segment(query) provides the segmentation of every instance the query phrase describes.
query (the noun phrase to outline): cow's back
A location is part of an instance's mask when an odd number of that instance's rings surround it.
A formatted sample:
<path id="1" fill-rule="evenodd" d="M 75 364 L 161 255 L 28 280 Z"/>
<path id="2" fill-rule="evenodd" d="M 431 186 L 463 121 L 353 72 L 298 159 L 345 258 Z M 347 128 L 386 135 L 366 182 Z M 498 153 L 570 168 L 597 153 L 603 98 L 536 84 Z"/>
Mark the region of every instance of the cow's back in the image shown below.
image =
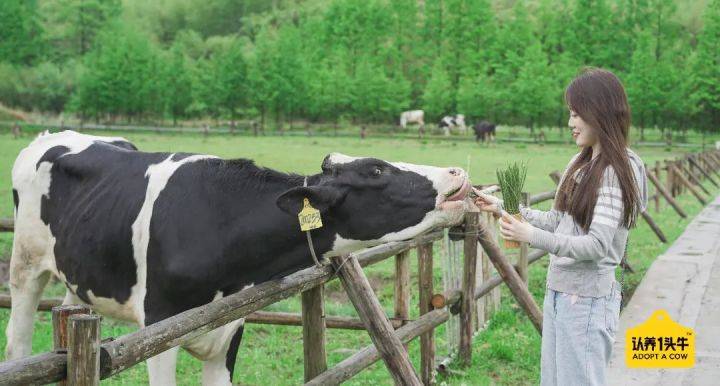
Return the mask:
<path id="1" fill-rule="evenodd" d="M 78 297 L 89 304 L 103 297 L 119 303 L 127 302 L 132 287 L 136 282 L 136 265 L 133 258 L 131 223 L 135 220 L 144 200 L 146 185 L 145 172 L 149 164 L 158 162 L 169 155 L 160 153 L 143 153 L 134 151 L 135 147 L 122 138 L 98 137 L 67 131 L 62 133 L 41 135 L 19 154 L 13 168 L 13 188 L 17 198 L 15 244 L 25 256 L 61 277 Z"/>

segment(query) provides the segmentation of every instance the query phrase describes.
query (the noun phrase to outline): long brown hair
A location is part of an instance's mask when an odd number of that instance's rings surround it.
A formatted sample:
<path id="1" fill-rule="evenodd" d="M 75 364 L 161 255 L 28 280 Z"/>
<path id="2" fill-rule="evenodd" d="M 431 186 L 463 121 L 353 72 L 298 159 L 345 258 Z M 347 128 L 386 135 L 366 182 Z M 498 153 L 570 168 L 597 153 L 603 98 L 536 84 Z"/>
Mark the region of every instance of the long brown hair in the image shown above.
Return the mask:
<path id="1" fill-rule="evenodd" d="M 568 107 L 577 114 L 596 132 L 601 148 L 600 154 L 593 160 L 591 147 L 585 147 L 567 171 L 559 188 L 555 205 L 556 210 L 569 212 L 574 219 L 585 231 L 589 230 L 603 175 L 608 166 L 612 166 L 619 182 L 624 206 L 621 225 L 629 228 L 634 225 L 637 217 L 639 196 L 628 154 L 626 150 L 631 117 L 630 109 L 624 87 L 618 78 L 610 71 L 594 68 L 586 68 L 570 83 L 565 92 L 565 100 Z M 576 172 L 581 179 L 576 183 Z"/>

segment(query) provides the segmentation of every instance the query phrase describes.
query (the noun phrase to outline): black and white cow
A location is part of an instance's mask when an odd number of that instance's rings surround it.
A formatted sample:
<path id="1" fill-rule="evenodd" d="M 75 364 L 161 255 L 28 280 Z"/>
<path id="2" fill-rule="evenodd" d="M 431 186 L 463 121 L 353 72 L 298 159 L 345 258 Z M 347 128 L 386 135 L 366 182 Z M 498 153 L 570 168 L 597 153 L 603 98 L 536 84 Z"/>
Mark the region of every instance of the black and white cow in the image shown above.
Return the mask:
<path id="1" fill-rule="evenodd" d="M 443 131 L 444 135 L 449 136 L 452 129 L 457 129 L 461 135 L 466 135 L 467 129 L 465 122 L 465 116 L 462 114 L 457 114 L 455 115 L 449 115 L 442 118 L 438 124 L 438 127 Z"/>
<path id="2" fill-rule="evenodd" d="M 44 286 L 53 274 L 67 286 L 66 303 L 88 303 L 98 313 L 145 326 L 267 280 L 274 279 L 313 265 L 306 237 L 300 230 L 297 216 L 305 197 L 321 212 L 324 227 L 311 231 L 317 255 L 327 258 L 385 242 L 412 238 L 433 227 L 459 222 L 463 214 L 469 183 L 464 170 L 387 162 L 372 158 L 356 158 L 334 153 L 324 159 L 321 173 L 304 177 L 263 168 L 246 159 L 225 160 L 213 156 L 181 153 L 145 153 L 122 138 L 98 137 L 67 131 L 40 136 L 19 154 L 12 171 L 15 207 L 15 234 L 10 269 L 12 308 L 7 331 L 7 359 L 21 358 L 30 354 L 34 315 Z M 203 361 L 203 384 L 230 384 L 243 329 L 242 319 L 217 329 L 183 346 L 189 353 Z M 151 385 L 174 385 L 177 347 L 147 361 Z"/>
<path id="3" fill-rule="evenodd" d="M 496 124 L 486 121 L 482 121 L 477 123 L 473 126 L 474 133 L 475 131 L 476 142 L 480 142 L 481 140 L 486 143 L 494 142 L 495 138 L 496 128 Z"/>

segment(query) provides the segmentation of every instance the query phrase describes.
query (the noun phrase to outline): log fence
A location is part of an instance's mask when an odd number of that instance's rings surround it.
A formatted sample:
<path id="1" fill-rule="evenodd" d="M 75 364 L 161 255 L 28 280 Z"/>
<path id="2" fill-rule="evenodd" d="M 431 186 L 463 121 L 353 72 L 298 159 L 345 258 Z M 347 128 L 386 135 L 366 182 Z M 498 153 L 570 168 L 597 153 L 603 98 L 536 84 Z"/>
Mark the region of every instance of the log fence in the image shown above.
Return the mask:
<path id="1" fill-rule="evenodd" d="M 61 305 L 61 299 L 43 299 L 38 310 L 53 310 L 54 351 L 0 363 L 0 384 L 42 384 L 65 381 L 70 385 L 94 385 L 160 353 L 189 341 L 220 326 L 244 317 L 247 323 L 262 323 L 303 327 L 304 379 L 307 385 L 340 384 L 381 359 L 395 383 L 405 385 L 433 384 L 437 369 L 449 367 L 450 359 L 436 360 L 434 329 L 459 313 L 460 326 L 457 364 L 464 366 L 471 364 L 473 335 L 482 328 L 497 306 L 494 297 L 500 284 L 506 283 L 512 295 L 538 331 L 542 332 L 542 313 L 528 290 L 528 267 L 547 253 L 521 246 L 515 265 L 498 245 L 495 218 L 491 215 L 468 211 L 462 226 L 463 260 L 461 288 L 451 288 L 437 293 L 433 287 L 433 244 L 445 237 L 445 230 L 437 229 L 407 241 L 389 243 L 331 259 L 331 265 L 308 268 L 279 279 L 259 284 L 200 307 L 194 308 L 126 335 L 100 342 L 100 318 L 86 306 Z M 699 201 L 706 202 L 700 191 L 710 192 L 701 185 L 705 180 L 717 186 L 712 174 L 720 175 L 720 152 L 713 150 L 655 164 L 646 171 L 654 189 L 652 199 L 658 212 L 661 198 L 681 217 L 688 217 L 673 197 L 683 189 L 689 190 Z M 366 330 L 373 343 L 333 366 L 327 367 L 326 328 Z M 362 268 L 391 258 L 395 259 L 394 305 L 392 315 L 386 315 Z M 325 315 L 324 302 L 325 283 L 338 278 L 358 314 L 357 318 Z M 418 267 L 417 284 L 419 299 L 417 318 L 411 320 L 411 291 L 410 252 L 417 249 Z M 269 305 L 296 294 L 301 295 L 302 313 L 294 313 L 261 311 Z M 420 368 L 416 371 L 408 356 L 407 343 L 420 336 Z M 554 191 L 523 195 L 523 204 L 530 206 L 554 199 Z M 650 217 L 648 208 L 642 216 L 663 243 L 666 237 Z M 0 219 L 0 230 L 13 231 L 13 221 Z M 11 297 L 0 294 L 0 307 L 10 307 Z M 559 182 L 559 173 L 551 173 L 553 180 Z M 665 183 L 661 182 L 661 173 L 665 174 Z"/>

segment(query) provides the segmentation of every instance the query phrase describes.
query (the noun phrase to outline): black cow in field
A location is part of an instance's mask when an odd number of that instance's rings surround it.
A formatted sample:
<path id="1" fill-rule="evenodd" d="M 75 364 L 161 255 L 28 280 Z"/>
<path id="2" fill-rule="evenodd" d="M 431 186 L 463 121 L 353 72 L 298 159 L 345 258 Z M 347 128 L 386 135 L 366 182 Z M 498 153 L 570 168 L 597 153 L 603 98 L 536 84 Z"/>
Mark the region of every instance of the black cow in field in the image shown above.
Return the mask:
<path id="1" fill-rule="evenodd" d="M 482 141 L 485 143 L 495 142 L 496 125 L 490 122 L 486 121 L 481 121 L 472 126 L 475 133 L 476 142 Z"/>
<path id="2" fill-rule="evenodd" d="M 15 223 L 14 243 L 10 267 L 11 315 L 7 330 L 7 360 L 30 355 L 34 315 L 44 286 L 53 274 L 67 287 L 65 304 L 87 303 L 98 313 L 146 326 L 262 282 L 278 278 L 314 265 L 306 235 L 299 230 L 298 215 L 305 198 L 321 212 L 323 227 L 311 231 L 317 255 L 326 258 L 386 242 L 409 239 L 437 226 L 460 222 L 469 185 L 466 173 L 460 168 L 441 168 L 330 154 L 323 160 L 321 173 L 307 176 L 287 174 L 257 166 L 248 159 L 225 160 L 213 156 L 183 153 L 144 153 L 122 138 L 97 137 L 66 131 L 42 135 L 20 152 L 12 171 Z M 192 340 L 182 347 L 203 362 L 203 384 L 230 385 L 244 322 L 240 319 Z M 148 360 L 150 384 L 163 386 L 175 384 L 176 347 Z"/>

